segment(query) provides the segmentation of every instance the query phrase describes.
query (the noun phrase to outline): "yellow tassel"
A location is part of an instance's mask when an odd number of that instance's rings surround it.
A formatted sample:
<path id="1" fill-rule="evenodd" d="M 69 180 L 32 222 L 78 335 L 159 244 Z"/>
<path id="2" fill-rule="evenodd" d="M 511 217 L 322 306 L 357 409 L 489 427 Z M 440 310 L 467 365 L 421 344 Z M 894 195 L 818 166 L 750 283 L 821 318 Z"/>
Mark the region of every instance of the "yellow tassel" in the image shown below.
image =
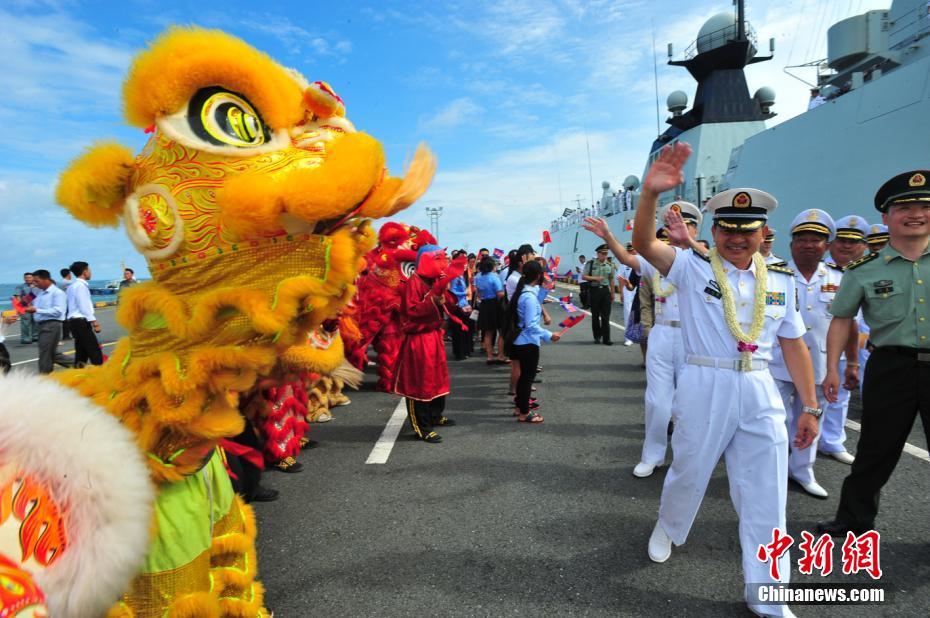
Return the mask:
<path id="1" fill-rule="evenodd" d="M 122 210 L 127 183 L 131 175 L 134 156 L 128 148 L 116 143 L 101 142 L 88 149 L 72 163 L 61 175 L 56 192 L 56 201 L 66 208 L 75 218 L 94 226 L 114 226 L 118 225 Z"/>
<path id="2" fill-rule="evenodd" d="M 166 613 L 166 618 L 220 618 L 223 614 L 218 600 L 213 594 L 206 592 L 199 592 L 186 595 L 176 600 L 169 608 Z"/>

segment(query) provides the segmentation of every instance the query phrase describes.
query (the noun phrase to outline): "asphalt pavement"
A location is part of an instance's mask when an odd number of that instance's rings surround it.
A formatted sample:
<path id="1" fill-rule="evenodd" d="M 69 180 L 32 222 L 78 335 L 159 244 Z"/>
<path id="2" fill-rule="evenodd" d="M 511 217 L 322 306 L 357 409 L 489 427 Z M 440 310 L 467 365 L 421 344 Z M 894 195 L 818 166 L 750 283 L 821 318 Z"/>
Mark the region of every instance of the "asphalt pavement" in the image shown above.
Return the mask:
<path id="1" fill-rule="evenodd" d="M 453 385 L 446 412 L 458 425 L 442 429 L 443 443 L 432 445 L 414 440 L 406 423 L 385 464 L 365 464 L 400 399 L 371 390 L 376 377 L 370 373 L 349 407 L 335 409 L 333 422 L 312 426 L 311 436 L 319 444 L 301 455 L 306 470 L 297 474 L 267 472 L 264 483 L 282 491 L 280 501 L 254 505 L 259 521 L 259 563 L 269 609 L 282 618 L 309 616 L 662 616 L 751 616 L 744 604 L 736 520 L 722 463 L 716 470 L 687 543 L 664 564 L 651 563 L 646 553 L 667 466 L 645 480 L 631 476 L 641 450 L 645 374 L 639 349 L 623 347 L 621 330 L 615 328 L 612 348 L 593 343 L 587 318 L 560 342 L 543 346 L 538 394 L 545 423 L 535 426 L 516 423 L 507 396 L 508 368 L 486 366 L 481 351 L 469 360 L 449 362 Z M 930 616 L 928 462 L 906 453 L 883 494 L 880 517 L 882 582 L 891 594 L 888 604 L 863 606 L 791 606 L 798 616 Z M 818 480 L 831 493 L 828 500 L 816 500 L 791 486 L 788 503 L 789 532 L 797 538 L 821 519 L 832 517 L 848 466 L 820 457 L 816 468 Z M 850 583 L 872 582 L 868 575 L 842 575 L 840 541 L 834 551 L 835 572 L 828 577 L 799 575 L 794 551 L 792 581 Z M 918 426 L 910 442 L 924 451 L 927 446 Z M 556 304 L 548 306 L 556 322 L 565 316 Z M 854 452 L 858 433 L 849 430 L 848 448 Z M 622 309 L 615 305 L 612 320 L 622 323 Z M 857 395 L 851 417 L 859 415 Z"/>

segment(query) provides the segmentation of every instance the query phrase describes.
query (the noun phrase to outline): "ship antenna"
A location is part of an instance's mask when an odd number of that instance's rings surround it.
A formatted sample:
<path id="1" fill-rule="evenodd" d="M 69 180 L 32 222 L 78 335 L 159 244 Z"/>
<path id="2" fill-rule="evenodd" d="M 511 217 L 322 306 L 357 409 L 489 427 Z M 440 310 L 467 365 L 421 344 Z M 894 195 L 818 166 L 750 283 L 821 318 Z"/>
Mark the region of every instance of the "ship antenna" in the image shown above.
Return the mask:
<path id="1" fill-rule="evenodd" d="M 744 24 L 745 17 L 744 0 L 735 0 L 737 7 L 737 41 L 745 41 L 745 22 Z"/>
<path id="2" fill-rule="evenodd" d="M 654 23 L 654 19 L 651 19 L 652 31 L 652 40 L 654 63 L 654 79 L 655 91 L 656 113 L 656 135 L 661 135 L 660 122 L 659 92 L 658 88 L 657 65 L 655 28 Z"/>
<path id="3" fill-rule="evenodd" d="M 590 189 L 591 205 L 592 209 L 594 208 L 593 187 L 593 176 L 591 162 L 590 147 L 587 130 L 585 129 L 586 144 L 589 174 Z"/>

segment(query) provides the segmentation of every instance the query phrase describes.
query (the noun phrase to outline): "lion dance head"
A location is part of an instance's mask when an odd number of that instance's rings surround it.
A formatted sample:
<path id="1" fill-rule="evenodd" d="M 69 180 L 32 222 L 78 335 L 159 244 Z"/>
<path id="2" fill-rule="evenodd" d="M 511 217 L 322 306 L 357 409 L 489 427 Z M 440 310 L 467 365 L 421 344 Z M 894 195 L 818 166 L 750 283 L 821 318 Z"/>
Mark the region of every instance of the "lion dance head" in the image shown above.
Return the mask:
<path id="1" fill-rule="evenodd" d="M 56 199 L 77 218 L 91 225 L 124 225 L 133 244 L 147 260 L 153 279 L 124 292 L 116 318 L 129 332 L 104 366 L 66 371 L 61 379 L 118 416 L 136 435 L 156 481 L 175 481 L 196 470 L 218 439 L 240 433 L 243 422 L 237 406 L 238 395 L 255 387 L 259 380 L 301 370 L 286 366 L 287 350 L 307 343 L 308 334 L 335 315 L 355 294 L 354 281 L 375 239 L 368 220 L 393 214 L 413 203 L 429 187 L 436 161 L 424 146 L 419 147 L 404 178 L 389 176 L 380 142 L 352 127 L 342 101 L 325 82 L 311 82 L 238 39 L 222 32 L 176 27 L 166 32 L 133 62 L 123 93 L 127 122 L 152 134 L 138 155 L 116 143 L 99 143 L 75 160 L 61 178 Z"/>

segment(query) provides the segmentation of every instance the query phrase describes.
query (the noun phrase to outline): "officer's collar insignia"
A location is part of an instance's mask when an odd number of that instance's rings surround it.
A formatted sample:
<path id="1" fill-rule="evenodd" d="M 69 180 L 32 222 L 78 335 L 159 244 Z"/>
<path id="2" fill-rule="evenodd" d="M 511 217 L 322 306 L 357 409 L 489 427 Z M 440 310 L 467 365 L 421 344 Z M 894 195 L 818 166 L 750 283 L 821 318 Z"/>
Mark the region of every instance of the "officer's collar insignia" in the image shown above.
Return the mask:
<path id="1" fill-rule="evenodd" d="M 745 208 L 751 206 L 752 202 L 751 196 L 746 192 L 738 192 L 733 198 L 732 202 L 732 206 L 738 208 Z"/>
<path id="2" fill-rule="evenodd" d="M 910 187 L 921 187 L 925 186 L 927 182 L 926 177 L 920 173 L 916 173 L 911 176 L 908 182 Z"/>

